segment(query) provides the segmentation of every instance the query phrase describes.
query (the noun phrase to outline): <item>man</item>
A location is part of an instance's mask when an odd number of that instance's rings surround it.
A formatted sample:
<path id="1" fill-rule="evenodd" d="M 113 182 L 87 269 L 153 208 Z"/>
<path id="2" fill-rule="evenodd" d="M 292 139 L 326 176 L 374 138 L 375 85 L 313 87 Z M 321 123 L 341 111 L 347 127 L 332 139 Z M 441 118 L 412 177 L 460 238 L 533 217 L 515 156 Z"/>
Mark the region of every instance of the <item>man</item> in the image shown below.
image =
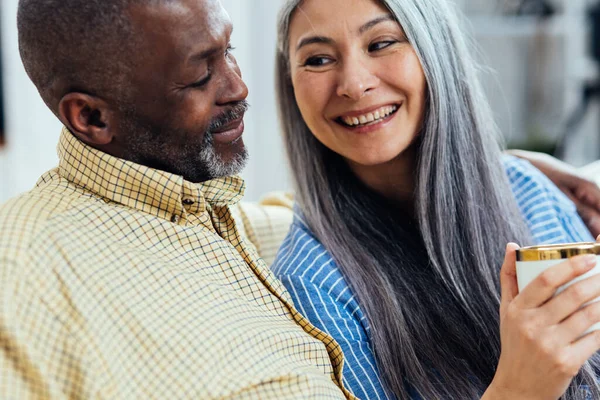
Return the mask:
<path id="1" fill-rule="evenodd" d="M 18 19 L 20 49 L 25 68 L 48 106 L 66 127 L 59 142 L 59 167 L 43 176 L 35 189 L 0 208 L 0 398 L 166 398 L 352 398 L 341 384 L 342 353 L 337 343 L 316 329 L 294 309 L 290 297 L 242 235 L 230 209 L 243 195 L 243 182 L 235 176 L 247 160 L 242 135 L 247 92 L 229 45 L 232 24 L 217 0 L 20 0 Z"/>

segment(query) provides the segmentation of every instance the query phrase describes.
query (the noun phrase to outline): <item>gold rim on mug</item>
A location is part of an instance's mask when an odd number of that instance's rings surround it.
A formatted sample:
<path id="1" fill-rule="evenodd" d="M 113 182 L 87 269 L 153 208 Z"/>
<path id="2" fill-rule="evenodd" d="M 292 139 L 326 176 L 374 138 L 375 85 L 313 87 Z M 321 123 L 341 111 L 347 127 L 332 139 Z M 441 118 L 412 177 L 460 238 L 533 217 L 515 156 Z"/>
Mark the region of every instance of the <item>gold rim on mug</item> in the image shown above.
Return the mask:
<path id="1" fill-rule="evenodd" d="M 592 242 L 585 242 L 583 243 L 575 243 L 551 245 L 545 245 L 526 247 L 517 250 L 516 253 L 517 261 L 523 262 L 567 259 L 576 256 L 590 254 L 600 255 L 600 244 Z"/>

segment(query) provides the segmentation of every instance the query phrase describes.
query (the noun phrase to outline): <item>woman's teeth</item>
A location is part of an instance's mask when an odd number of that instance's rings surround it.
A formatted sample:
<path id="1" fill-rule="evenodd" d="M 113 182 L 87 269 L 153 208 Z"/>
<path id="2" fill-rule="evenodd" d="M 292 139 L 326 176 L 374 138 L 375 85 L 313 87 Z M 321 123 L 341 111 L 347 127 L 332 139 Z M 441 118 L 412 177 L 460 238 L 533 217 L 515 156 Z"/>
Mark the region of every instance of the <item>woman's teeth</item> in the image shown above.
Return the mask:
<path id="1" fill-rule="evenodd" d="M 353 126 L 364 125 L 376 122 L 385 118 L 394 112 L 399 108 L 395 106 L 386 106 L 379 109 L 373 112 L 362 115 L 355 117 L 341 117 L 342 122 L 349 126 Z"/>

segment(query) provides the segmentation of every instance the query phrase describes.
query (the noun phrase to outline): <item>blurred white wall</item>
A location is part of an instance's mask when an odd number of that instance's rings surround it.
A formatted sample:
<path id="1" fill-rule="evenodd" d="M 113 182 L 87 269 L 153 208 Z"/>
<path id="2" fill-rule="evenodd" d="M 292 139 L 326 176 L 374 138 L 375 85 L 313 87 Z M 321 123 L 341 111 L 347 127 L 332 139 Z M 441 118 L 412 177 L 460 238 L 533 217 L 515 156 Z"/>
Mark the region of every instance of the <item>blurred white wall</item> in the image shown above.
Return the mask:
<path id="1" fill-rule="evenodd" d="M 246 200 L 255 200 L 268 191 L 289 189 L 287 167 L 279 133 L 274 96 L 274 64 L 276 16 L 281 0 L 222 0 L 223 5 L 229 12 L 234 24 L 232 43 L 243 74 L 250 90 L 249 100 L 251 108 L 246 118 L 245 140 L 250 152 L 250 161 L 243 175 L 247 182 Z M 18 0 L 1 0 L 3 65 L 6 112 L 6 147 L 0 150 L 0 202 L 32 188 L 40 175 L 57 164 L 56 147 L 61 125 L 45 105 L 27 76 L 20 60 L 17 41 L 16 14 Z"/>
<path id="2" fill-rule="evenodd" d="M 0 202 L 32 187 L 41 173 L 53 167 L 58 162 L 55 149 L 60 130 L 60 123 L 47 108 L 39 96 L 34 86 L 30 81 L 25 72 L 20 60 L 17 43 L 16 14 L 18 0 L 1 0 L 1 15 L 3 64 L 5 116 L 6 147 L 0 150 Z"/>
<path id="3" fill-rule="evenodd" d="M 587 9 L 599 0 L 549 0 L 556 12 L 546 19 L 531 15 L 510 16 L 505 13 L 513 9 L 521 2 L 512 0 L 461 0 L 462 6 L 468 18 L 467 28 L 471 31 L 480 50 L 483 63 L 494 71 L 483 75 L 483 85 L 501 131 L 513 147 L 551 150 L 558 137 L 567 133 L 568 140 L 564 157 L 567 162 L 580 166 L 600 158 L 600 109 L 597 101 L 593 101 L 584 116 L 573 129 L 567 129 L 566 122 L 581 105 L 584 84 L 598 79 L 598 66 L 591 60 L 589 52 Z"/>
<path id="4" fill-rule="evenodd" d="M 246 126 L 245 140 L 250 156 L 250 161 L 243 175 L 247 183 L 246 200 L 256 200 L 269 191 L 280 190 L 290 190 L 288 167 L 278 124 L 274 84 L 274 60 L 276 45 L 276 17 L 283 0 L 220 0 L 232 18 L 234 27 L 232 43 L 235 48 L 234 53 L 239 63 L 244 78 L 249 88 L 249 100 L 251 107 L 245 120 Z"/>

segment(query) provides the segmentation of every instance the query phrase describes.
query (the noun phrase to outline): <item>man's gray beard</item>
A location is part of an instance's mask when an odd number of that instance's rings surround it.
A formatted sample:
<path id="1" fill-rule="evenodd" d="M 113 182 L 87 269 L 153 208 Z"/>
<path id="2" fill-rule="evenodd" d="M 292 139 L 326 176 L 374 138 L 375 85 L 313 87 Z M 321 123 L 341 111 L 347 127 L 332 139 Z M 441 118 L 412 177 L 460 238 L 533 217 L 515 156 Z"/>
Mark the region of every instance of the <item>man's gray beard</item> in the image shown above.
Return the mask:
<path id="1" fill-rule="evenodd" d="M 197 182 L 239 174 L 247 164 L 248 154 L 243 145 L 239 153 L 231 155 L 228 160 L 223 160 L 215 150 L 212 132 L 241 116 L 248 108 L 247 101 L 241 101 L 213 122 L 204 134 L 200 148 L 177 149 L 170 145 L 170 137 L 186 137 L 186 131 L 175 132 L 149 122 L 136 113 L 135 108 L 126 104 L 119 107 L 124 116 L 119 127 L 120 131 L 130 133 L 126 144 L 124 158 L 133 162 L 180 175 L 189 180 Z M 234 141 L 229 145 L 235 145 Z"/>
<path id="2" fill-rule="evenodd" d="M 205 170 L 207 175 L 212 179 L 240 174 L 248 162 L 248 152 L 245 148 L 232 159 L 226 162 L 215 152 L 212 135 L 207 132 L 204 137 L 202 151 L 201 149 L 199 162 L 200 161 Z"/>

